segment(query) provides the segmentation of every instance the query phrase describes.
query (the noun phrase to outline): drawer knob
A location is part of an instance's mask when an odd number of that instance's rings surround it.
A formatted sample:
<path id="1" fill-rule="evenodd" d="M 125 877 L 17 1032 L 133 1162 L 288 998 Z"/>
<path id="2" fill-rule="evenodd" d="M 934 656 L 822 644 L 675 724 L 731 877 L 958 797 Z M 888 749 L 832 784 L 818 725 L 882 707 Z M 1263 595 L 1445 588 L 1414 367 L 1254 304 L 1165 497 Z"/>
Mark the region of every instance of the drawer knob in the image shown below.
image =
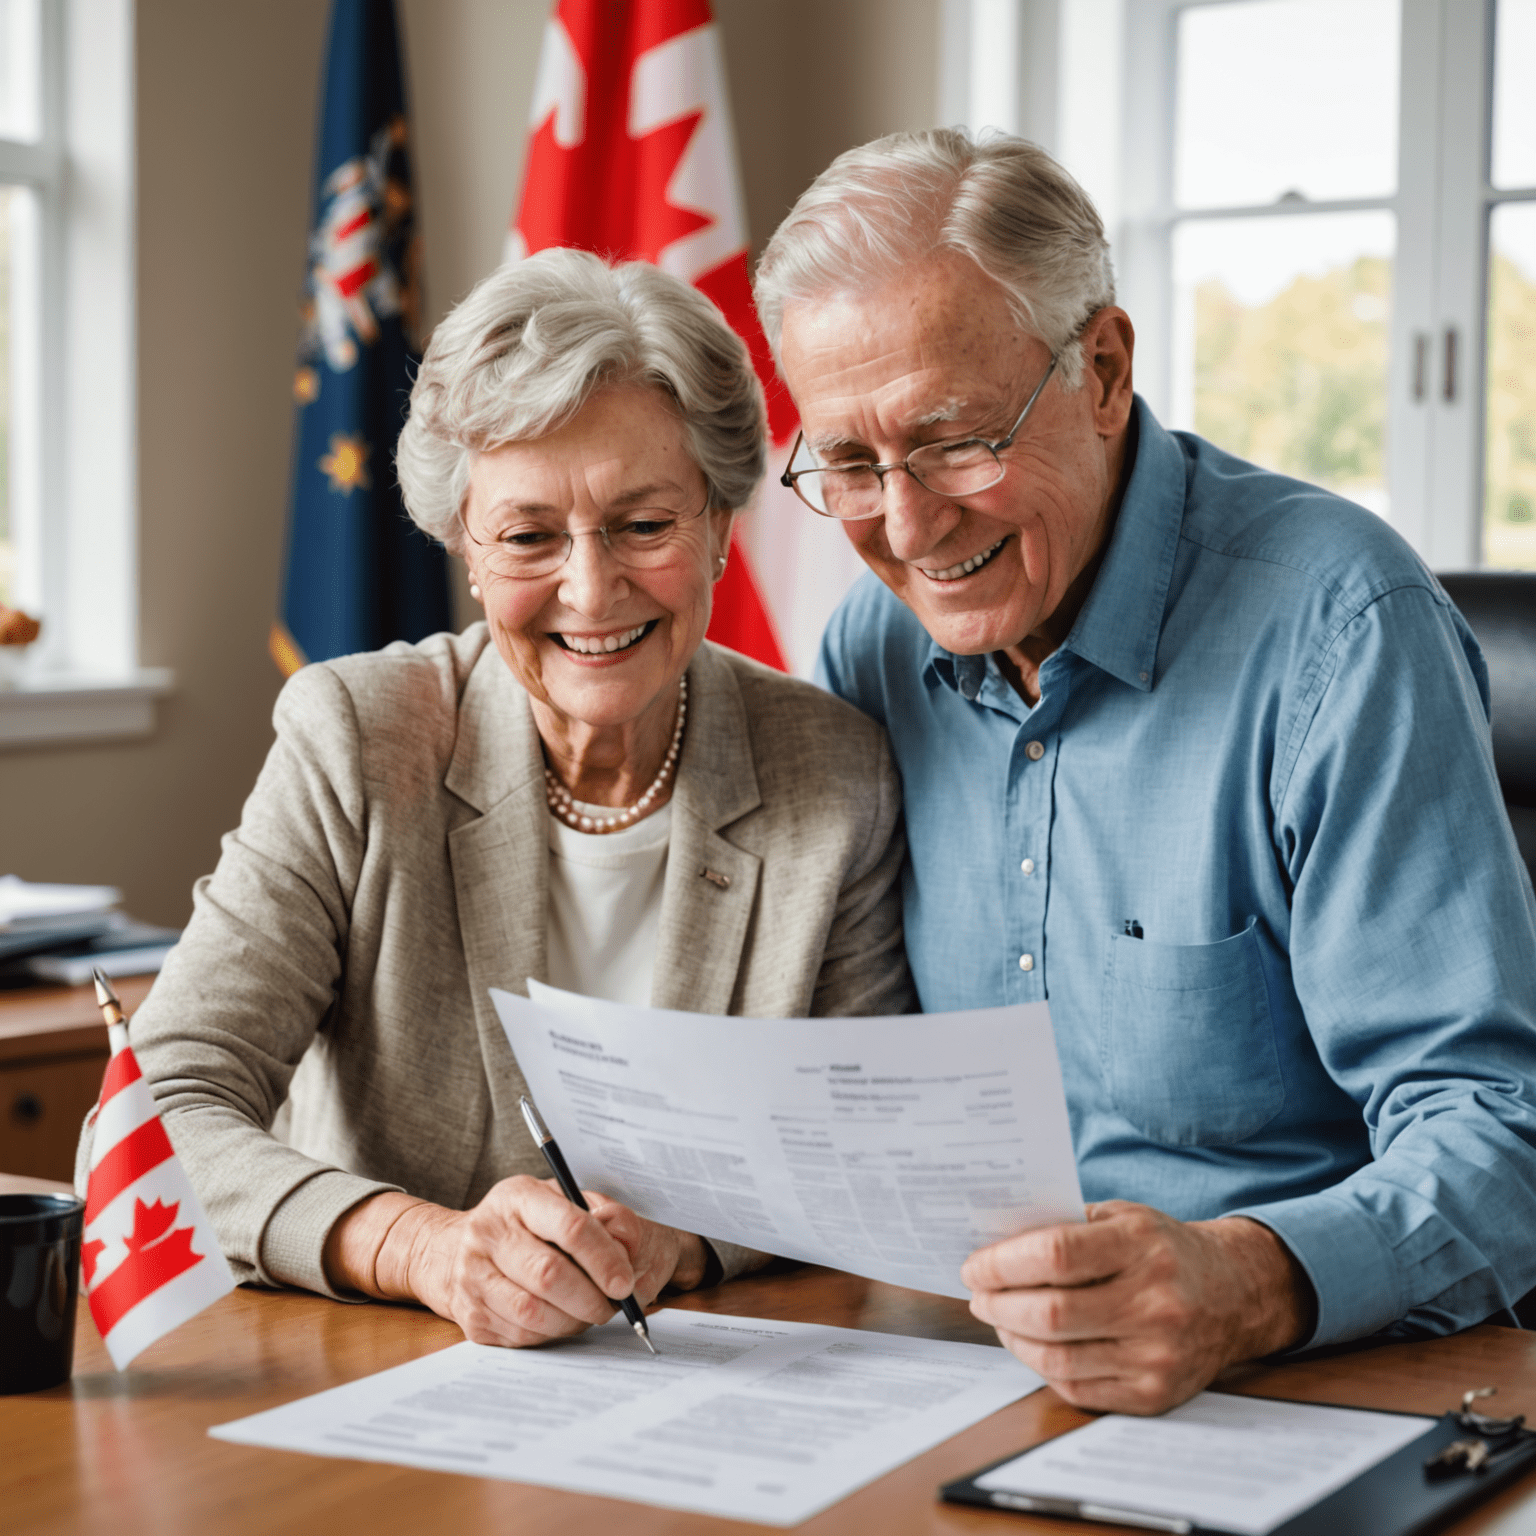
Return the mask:
<path id="1" fill-rule="evenodd" d="M 35 1094 L 25 1090 L 17 1096 L 11 1105 L 11 1119 L 22 1126 L 33 1126 L 42 1119 L 44 1112 L 43 1101 Z"/>

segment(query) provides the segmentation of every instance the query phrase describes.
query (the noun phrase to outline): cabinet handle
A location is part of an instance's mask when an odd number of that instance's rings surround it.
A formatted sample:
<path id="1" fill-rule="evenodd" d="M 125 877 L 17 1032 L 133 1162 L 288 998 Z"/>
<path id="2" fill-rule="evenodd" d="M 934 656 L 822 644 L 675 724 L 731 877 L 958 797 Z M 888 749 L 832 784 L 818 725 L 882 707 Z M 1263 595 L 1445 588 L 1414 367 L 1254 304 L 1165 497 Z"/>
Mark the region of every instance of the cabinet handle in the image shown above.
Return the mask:
<path id="1" fill-rule="evenodd" d="M 1427 333 L 1416 332 L 1413 339 L 1414 355 L 1411 397 L 1414 403 L 1421 403 L 1426 399 L 1431 339 Z"/>
<path id="2" fill-rule="evenodd" d="M 1454 403 L 1457 396 L 1458 331 L 1454 326 L 1447 326 L 1444 331 L 1443 342 L 1443 366 L 1442 397 L 1445 402 Z"/>
<path id="3" fill-rule="evenodd" d="M 42 1119 L 44 1112 L 44 1105 L 37 1095 L 25 1090 L 17 1096 L 11 1105 L 11 1118 L 17 1123 L 24 1126 L 34 1125 Z"/>

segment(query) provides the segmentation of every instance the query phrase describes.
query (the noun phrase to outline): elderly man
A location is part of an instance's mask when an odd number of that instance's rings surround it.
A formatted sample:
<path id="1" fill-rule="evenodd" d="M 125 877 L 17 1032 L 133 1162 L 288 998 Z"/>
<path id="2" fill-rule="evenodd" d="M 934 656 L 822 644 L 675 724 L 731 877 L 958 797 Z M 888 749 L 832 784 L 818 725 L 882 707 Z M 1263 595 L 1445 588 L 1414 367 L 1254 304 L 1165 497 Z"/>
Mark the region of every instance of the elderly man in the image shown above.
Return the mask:
<path id="1" fill-rule="evenodd" d="M 804 195 L 770 242 L 757 274 L 758 302 L 804 424 L 790 478 L 805 501 L 840 520 L 872 572 L 834 616 L 822 648 L 824 681 L 889 728 L 904 783 L 911 859 L 905 878 L 906 943 L 924 1007 L 932 1011 L 1050 999 L 1089 1222 L 1023 1233 L 971 1256 L 972 1310 L 1072 1402 L 1149 1413 L 1186 1399 L 1234 1360 L 1372 1335 L 1424 1336 L 1499 1317 L 1536 1282 L 1536 908 L 1491 768 L 1485 668 L 1473 638 L 1431 575 L 1384 523 L 1348 502 L 1163 429 L 1132 391 L 1133 325 L 1117 306 L 1102 225 L 1084 193 L 1047 155 L 1025 142 L 940 131 L 890 138 L 842 156 Z"/>

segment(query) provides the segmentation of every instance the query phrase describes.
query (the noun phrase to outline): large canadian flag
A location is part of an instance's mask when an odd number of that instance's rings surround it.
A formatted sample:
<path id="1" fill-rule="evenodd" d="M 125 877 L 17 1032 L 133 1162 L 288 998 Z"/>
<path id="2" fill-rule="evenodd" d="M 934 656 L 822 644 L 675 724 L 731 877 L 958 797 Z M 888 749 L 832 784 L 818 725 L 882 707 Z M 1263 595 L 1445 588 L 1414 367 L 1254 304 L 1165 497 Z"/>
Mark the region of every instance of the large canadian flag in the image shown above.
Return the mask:
<path id="1" fill-rule="evenodd" d="M 750 349 L 767 396 L 772 447 L 767 484 L 753 512 L 739 523 L 731 559 L 717 590 L 709 637 L 778 667 L 809 674 L 824 621 L 861 566 L 840 530 L 818 518 L 778 482 L 798 425 L 794 406 L 776 373 L 750 294 L 747 235 L 719 36 L 708 0 L 559 0 L 547 25 L 534 92 L 522 197 L 510 227 L 506 255 L 513 260 L 551 246 L 576 246 L 616 259 L 646 259 L 696 286 L 717 305 Z"/>
<path id="2" fill-rule="evenodd" d="M 96 1112 L 82 1252 L 85 1285 L 93 1318 L 117 1369 L 123 1370 L 141 1350 L 235 1288 L 235 1282 L 211 1225 L 173 1151 L 128 1041 L 126 1030 L 120 1023 L 111 1029 L 113 1047 Z"/>

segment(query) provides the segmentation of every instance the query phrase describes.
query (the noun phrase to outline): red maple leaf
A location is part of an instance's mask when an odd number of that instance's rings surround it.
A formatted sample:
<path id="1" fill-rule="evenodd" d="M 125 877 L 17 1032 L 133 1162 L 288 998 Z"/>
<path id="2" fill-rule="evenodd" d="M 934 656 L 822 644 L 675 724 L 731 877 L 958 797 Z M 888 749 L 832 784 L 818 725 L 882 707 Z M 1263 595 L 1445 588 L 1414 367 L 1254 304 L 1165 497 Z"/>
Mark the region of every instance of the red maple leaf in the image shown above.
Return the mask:
<path id="1" fill-rule="evenodd" d="M 173 1225 L 179 1211 L 179 1202 L 167 1206 L 157 1199 L 153 1206 L 147 1206 L 136 1198 L 133 1230 L 124 1240 L 131 1254 L 142 1251 L 161 1239 Z"/>
<path id="2" fill-rule="evenodd" d="M 646 50 L 712 20 L 705 0 L 563 0 L 557 14 L 585 71 L 584 133 L 580 142 L 566 149 L 555 142 L 553 116 L 530 139 L 524 178 L 524 195 L 516 224 L 530 253 L 554 245 L 576 246 L 616 258 L 656 261 L 664 247 L 713 222 L 711 217 L 669 202 L 665 191 L 703 116 L 695 110 L 636 139 L 627 132 L 634 61 Z"/>
<path id="3" fill-rule="evenodd" d="M 628 131 L 635 64 L 646 52 L 713 22 L 710 0 L 560 0 L 556 16 L 583 71 L 580 141 L 567 147 L 556 142 L 557 108 L 530 135 L 520 207 L 514 224 L 529 254 L 553 246 L 579 247 L 613 259 L 658 262 L 665 247 L 716 222 L 712 216 L 670 202 L 666 192 L 704 119 L 701 110 L 687 111 L 636 139 Z M 767 397 L 771 436 L 782 443 L 798 424 L 794 405 L 777 374 L 753 304 L 744 247 L 694 280 L 747 343 Z M 782 649 L 745 557 L 733 542 L 707 637 L 787 671 Z"/>

